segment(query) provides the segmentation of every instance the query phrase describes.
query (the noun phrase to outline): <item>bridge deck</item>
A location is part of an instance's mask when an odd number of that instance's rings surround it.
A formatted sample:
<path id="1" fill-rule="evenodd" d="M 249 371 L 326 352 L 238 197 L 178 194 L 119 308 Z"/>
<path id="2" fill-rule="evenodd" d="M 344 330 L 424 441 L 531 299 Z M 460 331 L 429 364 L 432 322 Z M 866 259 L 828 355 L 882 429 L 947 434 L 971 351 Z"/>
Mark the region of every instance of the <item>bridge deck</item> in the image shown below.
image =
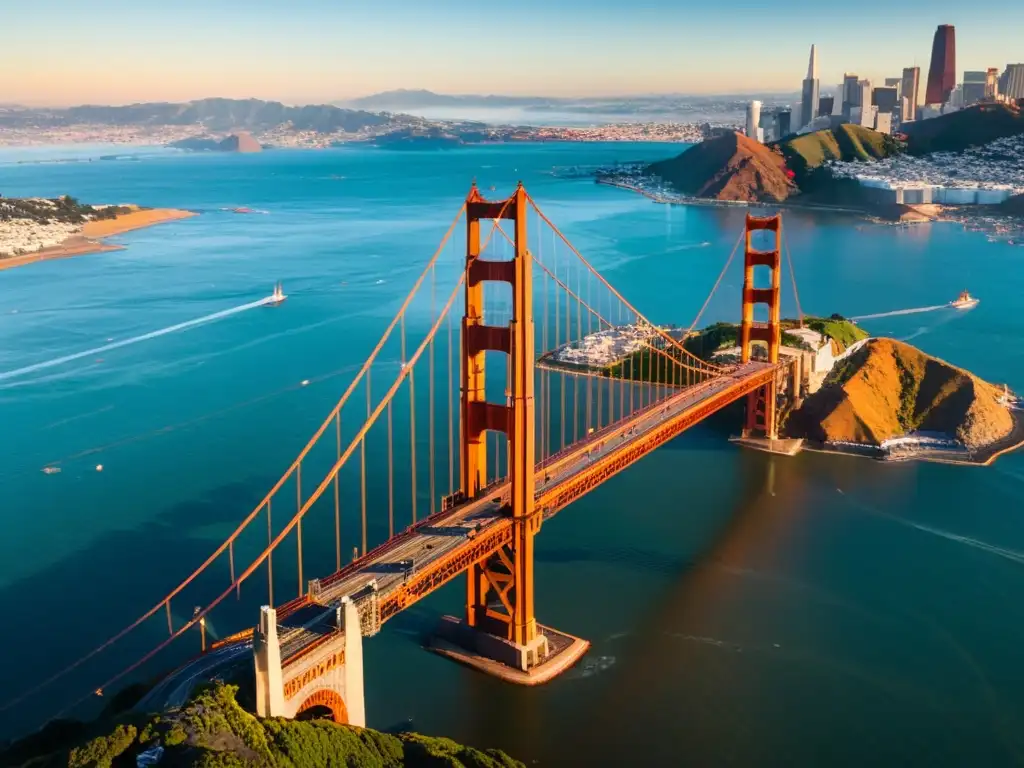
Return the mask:
<path id="1" fill-rule="evenodd" d="M 510 486 L 506 480 L 488 487 L 478 498 L 429 517 L 320 582 L 319 592 L 281 607 L 278 614 L 283 664 L 293 662 L 337 633 L 334 610 L 349 595 L 360 607 L 364 634 L 372 634 L 381 623 L 451 579 L 511 539 L 512 521 L 503 511 L 509 502 Z M 538 511 L 547 518 L 619 471 L 704 418 L 769 381 L 777 368 L 766 362 L 748 362 L 722 376 L 682 390 L 628 418 L 593 433 L 537 466 L 536 499 Z"/>

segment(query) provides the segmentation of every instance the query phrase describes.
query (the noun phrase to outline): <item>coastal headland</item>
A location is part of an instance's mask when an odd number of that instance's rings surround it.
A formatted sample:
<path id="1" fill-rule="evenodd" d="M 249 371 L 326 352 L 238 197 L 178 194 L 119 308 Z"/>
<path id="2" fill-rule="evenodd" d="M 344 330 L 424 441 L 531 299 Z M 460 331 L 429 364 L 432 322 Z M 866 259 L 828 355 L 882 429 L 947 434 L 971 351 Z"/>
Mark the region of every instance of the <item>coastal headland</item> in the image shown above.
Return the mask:
<path id="1" fill-rule="evenodd" d="M 192 211 L 164 208 L 147 208 L 131 205 L 117 207 L 112 215 L 96 215 L 106 208 L 83 206 L 79 205 L 78 215 L 53 216 L 53 205 L 42 212 L 39 206 L 19 209 L 0 218 L 0 270 L 51 260 L 86 254 L 123 250 L 124 246 L 103 242 L 106 238 L 162 223 L 190 218 L 198 214 Z M 10 199 L 0 199 L 0 203 L 9 203 Z"/>
<path id="2" fill-rule="evenodd" d="M 943 221 L 957 222 L 1012 244 L 1024 240 L 1024 161 L 1024 117 L 1009 105 L 991 109 L 983 105 L 925 121 L 926 126 L 907 135 L 891 136 L 860 126 L 840 122 L 824 129 L 763 144 L 735 131 L 720 132 L 673 158 L 649 164 L 605 169 L 596 173 L 597 182 L 630 189 L 664 204 L 756 205 L 854 213 L 877 223 L 904 225 Z"/>
<path id="3" fill-rule="evenodd" d="M 1024 445 L 1024 414 L 1012 393 L 903 342 L 887 338 L 874 338 L 853 322 L 834 314 L 829 318 L 807 317 L 782 321 L 782 359 L 799 358 L 799 381 L 785 381 L 779 390 L 779 444 L 800 445 L 803 449 L 863 456 L 890 461 L 922 460 L 987 466 L 1004 453 Z M 655 329 L 628 325 L 600 331 L 545 355 L 539 362 L 541 367 L 586 375 L 647 380 L 656 369 L 650 345 Z M 678 339 L 688 352 L 709 362 L 726 365 L 740 363 L 739 326 L 729 323 L 716 323 L 701 330 L 688 332 L 666 325 L 660 332 Z"/>
<path id="4" fill-rule="evenodd" d="M 0 765 L 15 766 L 63 765 L 68 766 L 159 765 L 171 768 L 196 765 L 255 766 L 357 765 L 396 768 L 419 766 L 490 768 L 524 768 L 524 764 L 497 749 L 477 749 L 446 739 L 405 732 L 395 734 L 337 724 L 327 718 L 309 721 L 259 718 L 247 711 L 253 708 L 252 693 L 241 686 L 216 683 L 204 687 L 180 708 L 166 713 L 141 713 L 131 709 L 141 687 L 132 685 L 113 697 L 105 710 L 96 721 L 55 720 L 36 733 L 0 749 Z"/>

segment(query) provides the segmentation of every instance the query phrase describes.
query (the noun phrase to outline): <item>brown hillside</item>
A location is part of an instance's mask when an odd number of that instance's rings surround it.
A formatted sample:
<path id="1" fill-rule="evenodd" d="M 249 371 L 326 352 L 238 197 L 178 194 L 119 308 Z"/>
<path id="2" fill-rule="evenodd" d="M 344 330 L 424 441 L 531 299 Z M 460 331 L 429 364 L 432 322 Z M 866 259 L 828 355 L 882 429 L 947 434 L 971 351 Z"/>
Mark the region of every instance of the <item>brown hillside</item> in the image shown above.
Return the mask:
<path id="1" fill-rule="evenodd" d="M 791 415 L 787 429 L 792 435 L 823 441 L 846 441 L 877 445 L 886 439 L 917 431 L 943 433 L 973 447 L 985 445 L 1008 435 L 1013 427 L 1012 417 L 1006 408 L 998 404 L 999 390 L 970 373 L 924 353 L 909 345 L 889 339 L 872 340 L 849 359 L 838 364 L 823 388 L 805 400 L 800 409 Z"/>
<path id="2" fill-rule="evenodd" d="M 731 132 L 696 145 L 674 158 L 652 164 L 648 168 L 649 172 L 660 177 L 684 194 L 705 198 L 734 201 L 759 202 L 778 202 L 786 199 L 798 190 L 787 174 L 785 161 L 781 154 L 741 134 Z"/>
<path id="3" fill-rule="evenodd" d="M 224 151 L 231 151 L 243 153 L 251 153 L 263 151 L 261 145 L 247 132 L 239 132 L 228 137 L 220 143 L 220 149 Z"/>

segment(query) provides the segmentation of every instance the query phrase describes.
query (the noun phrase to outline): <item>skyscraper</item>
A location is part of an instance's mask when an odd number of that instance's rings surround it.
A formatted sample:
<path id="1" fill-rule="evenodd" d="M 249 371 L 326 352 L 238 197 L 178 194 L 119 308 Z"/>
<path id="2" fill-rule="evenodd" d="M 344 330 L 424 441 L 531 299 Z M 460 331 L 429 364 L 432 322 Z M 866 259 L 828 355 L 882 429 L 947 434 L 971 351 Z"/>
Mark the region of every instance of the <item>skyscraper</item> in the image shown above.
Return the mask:
<path id="1" fill-rule="evenodd" d="M 857 105 L 862 107 L 866 110 L 873 105 L 872 96 L 872 92 L 873 90 L 871 81 L 867 79 L 863 79 L 858 82 L 859 95 L 857 101 Z"/>
<path id="2" fill-rule="evenodd" d="M 819 94 L 818 64 L 816 46 L 811 46 L 807 76 L 803 82 L 802 97 L 799 123 L 799 127 L 803 127 L 813 120 L 817 110 Z"/>
<path id="3" fill-rule="evenodd" d="M 1015 64 L 1008 64 L 1002 76 L 1006 82 L 1001 84 L 1000 91 L 1006 95 L 1009 99 L 1020 99 L 1024 98 L 1024 63 L 1019 63 Z"/>
<path id="4" fill-rule="evenodd" d="M 852 108 L 860 105 L 860 96 L 859 79 L 856 74 L 846 73 L 844 76 L 842 90 L 842 117 L 849 120 L 851 115 Z"/>
<path id="5" fill-rule="evenodd" d="M 835 96 L 823 96 L 819 97 L 817 116 L 829 116 L 833 114 L 835 100 Z"/>
<path id="6" fill-rule="evenodd" d="M 963 78 L 963 106 L 968 106 L 982 101 L 985 96 L 987 77 L 987 72 L 983 71 L 965 71 Z"/>
<path id="7" fill-rule="evenodd" d="M 780 110 L 775 114 L 776 128 L 775 130 L 778 140 L 787 136 L 791 133 L 791 112 L 788 110 Z"/>
<path id="8" fill-rule="evenodd" d="M 944 104 L 949 98 L 951 92 L 956 85 L 955 30 L 952 25 L 939 25 L 934 36 L 925 101 L 929 104 Z"/>
<path id="9" fill-rule="evenodd" d="M 991 101 L 995 100 L 999 93 L 998 81 L 999 73 L 998 68 L 988 68 L 986 72 L 985 99 Z"/>
<path id="10" fill-rule="evenodd" d="M 892 113 L 896 108 L 899 103 L 898 90 L 895 86 L 891 87 L 877 87 L 872 90 L 871 104 L 877 106 L 879 113 Z"/>
<path id="11" fill-rule="evenodd" d="M 758 135 L 758 131 L 760 120 L 760 114 L 762 105 L 761 101 L 754 100 L 749 103 L 747 107 L 746 118 L 746 135 L 755 141 L 759 140 Z"/>
<path id="12" fill-rule="evenodd" d="M 920 67 L 903 68 L 901 91 L 902 96 L 908 100 L 905 104 L 907 108 L 902 116 L 902 122 L 908 122 L 916 119 L 916 115 L 919 97 L 919 87 Z"/>

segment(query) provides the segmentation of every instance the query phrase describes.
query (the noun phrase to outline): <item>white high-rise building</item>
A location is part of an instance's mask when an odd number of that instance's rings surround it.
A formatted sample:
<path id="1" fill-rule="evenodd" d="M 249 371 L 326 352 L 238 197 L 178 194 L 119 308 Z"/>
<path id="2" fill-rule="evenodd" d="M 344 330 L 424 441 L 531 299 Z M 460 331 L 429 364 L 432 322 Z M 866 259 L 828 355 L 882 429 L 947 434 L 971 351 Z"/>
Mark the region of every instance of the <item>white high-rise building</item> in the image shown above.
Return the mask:
<path id="1" fill-rule="evenodd" d="M 1019 99 L 1024 98 L 1024 64 L 1018 63 L 1016 64 L 1008 64 L 1003 74 L 1004 82 L 1000 90 L 1008 99 Z"/>
<path id="2" fill-rule="evenodd" d="M 747 105 L 746 120 L 746 127 L 745 131 L 747 136 L 758 141 L 758 129 L 760 121 L 760 117 L 762 102 L 757 100 L 753 100 Z"/>

